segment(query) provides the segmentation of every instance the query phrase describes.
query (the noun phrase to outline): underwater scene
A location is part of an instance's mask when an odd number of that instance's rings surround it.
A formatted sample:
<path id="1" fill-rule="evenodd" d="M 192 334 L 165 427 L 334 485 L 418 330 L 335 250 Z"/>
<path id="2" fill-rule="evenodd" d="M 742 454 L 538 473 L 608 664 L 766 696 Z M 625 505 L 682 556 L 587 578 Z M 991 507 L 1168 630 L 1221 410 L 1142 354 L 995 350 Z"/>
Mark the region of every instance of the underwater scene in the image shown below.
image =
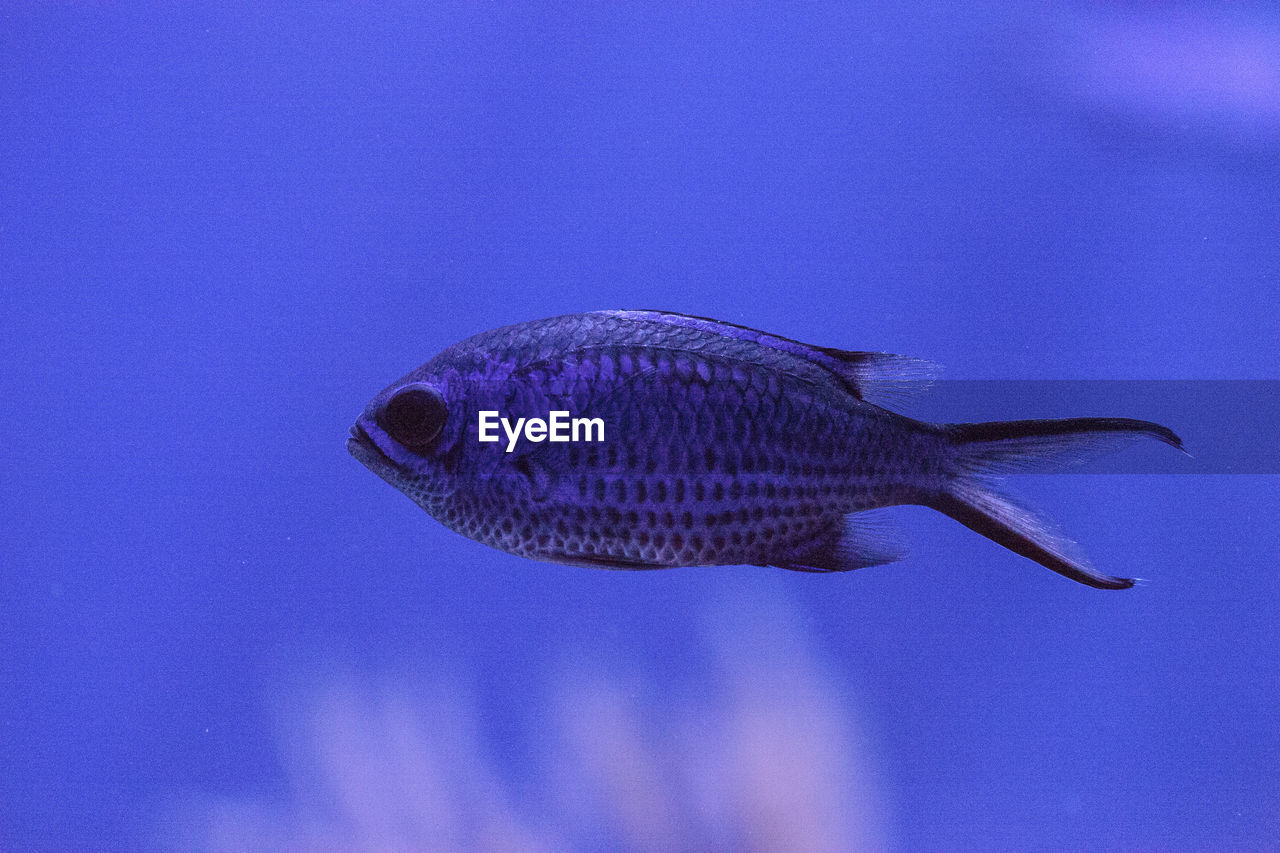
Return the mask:
<path id="1" fill-rule="evenodd" d="M 1034 3 L 778 4 L 404 2 L 297 4 L 21 3 L 0 10 L 0 387 L 8 404 L 0 428 L 0 851 L 556 851 L 1275 850 L 1280 842 L 1280 14 L 1271 4 Z"/>

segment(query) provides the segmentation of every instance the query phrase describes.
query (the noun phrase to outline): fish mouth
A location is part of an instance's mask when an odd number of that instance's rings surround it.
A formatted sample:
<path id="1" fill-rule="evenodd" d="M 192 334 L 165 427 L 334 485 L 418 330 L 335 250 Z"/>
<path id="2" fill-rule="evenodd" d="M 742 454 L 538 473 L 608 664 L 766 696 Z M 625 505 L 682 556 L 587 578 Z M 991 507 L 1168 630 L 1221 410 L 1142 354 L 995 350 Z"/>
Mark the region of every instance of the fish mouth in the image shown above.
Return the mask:
<path id="1" fill-rule="evenodd" d="M 346 442 L 346 447 L 350 454 L 367 467 L 376 471 L 380 470 L 395 469 L 395 464 L 378 446 L 358 422 L 349 429 L 349 436 Z"/>

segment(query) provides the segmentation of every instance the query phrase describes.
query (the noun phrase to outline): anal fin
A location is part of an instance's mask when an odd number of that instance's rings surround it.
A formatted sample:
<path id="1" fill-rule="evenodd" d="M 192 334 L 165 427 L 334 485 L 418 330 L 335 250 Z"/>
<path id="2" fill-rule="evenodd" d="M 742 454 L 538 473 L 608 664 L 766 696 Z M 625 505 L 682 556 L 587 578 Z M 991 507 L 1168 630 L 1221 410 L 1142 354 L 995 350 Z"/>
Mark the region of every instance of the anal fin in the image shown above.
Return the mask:
<path id="1" fill-rule="evenodd" d="M 794 571 L 827 573 L 848 571 L 898 561 L 906 555 L 906 548 L 893 525 L 877 511 L 852 514 L 845 517 L 833 533 L 817 541 L 809 548 L 771 564 L 781 568 Z"/>

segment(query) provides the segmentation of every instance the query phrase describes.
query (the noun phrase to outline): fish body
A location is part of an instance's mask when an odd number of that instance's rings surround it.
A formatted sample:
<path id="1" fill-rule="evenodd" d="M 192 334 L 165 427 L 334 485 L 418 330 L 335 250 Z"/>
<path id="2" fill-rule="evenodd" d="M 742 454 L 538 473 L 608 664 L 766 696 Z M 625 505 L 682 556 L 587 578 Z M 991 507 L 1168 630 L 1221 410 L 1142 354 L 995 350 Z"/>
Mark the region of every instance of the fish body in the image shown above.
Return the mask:
<path id="1" fill-rule="evenodd" d="M 933 424 L 911 419 L 872 402 L 878 391 L 923 378 L 927 363 L 899 356 L 829 349 L 714 320 L 656 311 L 602 311 L 549 318 L 487 331 L 450 347 L 376 396 L 352 429 L 348 447 L 356 458 L 447 526 L 477 541 L 532 559 L 613 568 L 652 568 L 724 564 L 766 565 L 804 571 L 839 571 L 888 562 L 901 557 L 901 546 L 857 513 L 898 504 L 930 505 L 1004 545 L 1074 579 L 1098 587 L 1123 588 L 1133 582 L 1095 573 L 1067 542 L 999 494 L 987 475 L 1063 455 L 1114 436 L 1149 435 L 1179 447 L 1178 437 L 1164 427 L 1143 421 L 1097 418 L 976 424 Z M 557 412 L 603 424 L 599 441 L 553 441 L 527 432 L 523 441 L 481 441 L 484 418 L 542 420 Z"/>

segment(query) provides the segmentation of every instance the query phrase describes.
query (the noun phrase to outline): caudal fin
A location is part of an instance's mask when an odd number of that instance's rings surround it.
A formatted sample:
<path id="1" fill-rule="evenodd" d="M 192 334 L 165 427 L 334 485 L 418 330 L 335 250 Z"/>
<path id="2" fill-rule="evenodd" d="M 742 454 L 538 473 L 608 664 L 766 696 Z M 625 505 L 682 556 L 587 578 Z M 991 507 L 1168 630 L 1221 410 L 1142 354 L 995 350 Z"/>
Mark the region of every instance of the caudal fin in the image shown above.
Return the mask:
<path id="1" fill-rule="evenodd" d="M 1146 421 L 1114 418 L 1076 418 L 1057 420 L 1035 420 L 958 424 L 947 427 L 955 446 L 956 476 L 949 492 L 931 501 L 929 505 L 990 539 L 1073 580 L 1100 589 L 1124 589 L 1135 585 L 1132 579 L 1108 576 L 1093 569 L 1076 545 L 1031 510 L 1012 501 L 996 488 L 991 476 L 1016 471 L 1034 471 L 1062 465 L 1113 447 L 1124 440 L 1148 436 L 1182 450 L 1180 437 L 1164 426 Z"/>

